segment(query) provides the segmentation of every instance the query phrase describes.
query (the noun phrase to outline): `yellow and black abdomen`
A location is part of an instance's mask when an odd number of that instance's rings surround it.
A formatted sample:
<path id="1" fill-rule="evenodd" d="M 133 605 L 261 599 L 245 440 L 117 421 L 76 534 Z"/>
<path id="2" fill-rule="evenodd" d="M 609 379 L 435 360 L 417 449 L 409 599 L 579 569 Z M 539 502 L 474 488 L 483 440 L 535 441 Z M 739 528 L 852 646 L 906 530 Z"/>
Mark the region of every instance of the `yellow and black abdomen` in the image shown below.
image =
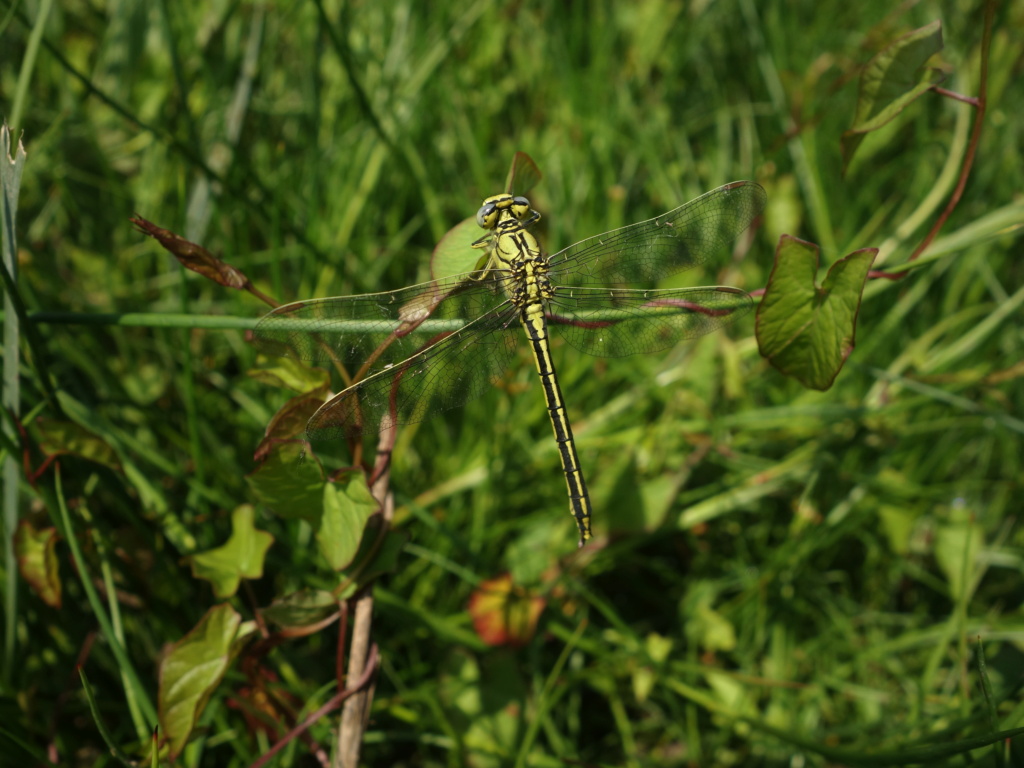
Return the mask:
<path id="1" fill-rule="evenodd" d="M 521 310 L 521 320 L 530 342 L 534 355 L 567 484 L 571 512 L 575 518 L 580 534 L 579 547 L 591 538 L 590 520 L 591 516 L 591 504 L 580 465 L 571 426 L 566 411 L 565 401 L 558 383 L 554 365 L 551 359 L 547 328 L 542 303 L 530 301 Z"/>

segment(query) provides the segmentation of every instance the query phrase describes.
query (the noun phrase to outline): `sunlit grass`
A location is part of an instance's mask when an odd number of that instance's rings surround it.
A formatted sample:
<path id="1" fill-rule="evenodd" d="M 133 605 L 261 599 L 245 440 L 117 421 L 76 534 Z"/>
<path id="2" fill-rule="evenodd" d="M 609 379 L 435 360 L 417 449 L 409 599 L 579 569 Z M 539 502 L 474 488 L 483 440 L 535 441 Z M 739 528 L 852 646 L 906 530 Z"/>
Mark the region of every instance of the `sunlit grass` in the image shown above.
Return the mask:
<path id="1" fill-rule="evenodd" d="M 367 765 L 562 765 L 561 757 L 610 766 L 850 764 L 872 752 L 910 750 L 1019 726 L 1020 537 L 1014 525 L 1021 492 L 1020 286 L 1024 280 L 1010 205 L 1023 185 L 1014 8 L 1003 8 L 993 48 L 991 104 L 970 185 L 943 231 L 951 252 L 900 281 L 869 284 L 850 361 L 829 392 L 810 392 L 775 372 L 757 353 L 752 320 L 665 354 L 601 361 L 558 346 L 554 354 L 592 493 L 599 547 L 549 581 L 576 541 L 543 401 L 527 346 L 496 389 L 457 411 L 401 432 L 391 470 L 399 524 L 412 546 L 378 588 L 374 637 L 383 659 L 363 757 Z M 186 272 L 128 225 L 133 212 L 204 244 L 280 300 L 396 289 L 429 278 L 429 255 L 438 238 L 499 188 L 514 151 L 529 151 L 546 176 L 530 198 L 544 216 L 538 234 L 549 250 L 660 213 L 725 182 L 750 177 L 767 188 L 770 208 L 747 253 L 700 278 L 756 291 L 767 283 L 776 238 L 785 232 L 821 244 L 823 267 L 855 248 L 891 244 L 890 265 L 903 263 L 949 195 L 928 206 L 949 155 L 962 155 L 971 108 L 931 94 L 920 100 L 840 177 L 839 137 L 852 119 L 857 67 L 899 34 L 942 17 L 953 91 L 976 94 L 981 15 L 924 2 L 897 15 L 888 4 L 643 3 L 495 4 L 479 1 L 438 5 L 359 3 L 326 9 L 333 37 L 313 4 L 264 8 L 194 4 L 129 12 L 64 5 L 44 36 L 136 122 L 87 93 L 44 48 L 23 122 L 29 157 L 20 201 L 21 293 L 32 310 L 259 316 L 265 306 Z M 67 496 L 92 511 L 89 525 L 107 548 L 85 548 L 96 578 L 106 564 L 122 597 L 124 646 L 153 698 L 159 648 L 182 638 L 216 600 L 182 558 L 227 540 L 233 507 L 253 500 L 244 476 L 281 392 L 245 375 L 256 359 L 241 331 L 100 327 L 54 322 L 40 327 L 54 363 L 50 375 L 89 426 L 119 449 L 123 473 L 71 457 L 60 459 Z M 18 657 L 5 690 L 12 731 L 41 749 L 51 739 L 64 760 L 103 749 L 71 672 L 96 625 L 65 549 L 59 549 L 66 604 L 58 613 L 21 590 Z M 483 649 L 465 611 L 472 589 L 503 571 L 550 597 L 537 637 L 517 651 Z M 313 558 L 309 526 L 262 513 L 256 523 L 276 536 L 262 579 L 233 603 L 244 615 L 297 588 L 332 583 Z M 334 679 L 334 628 L 280 648 L 266 660 L 286 696 L 307 703 Z M 206 737 L 180 764 L 247 766 L 262 750 L 238 713 L 216 696 L 203 720 Z M 126 744 L 136 736 L 115 658 L 98 642 L 84 661 L 113 733 Z M 23 488 L 24 516 L 53 513 L 52 474 Z M 15 83 L 28 29 L 12 22 L 0 82 Z M 973 652 L 980 637 L 998 704 L 988 713 Z M 196 157 L 218 172 L 207 203 L 192 203 L 205 172 Z M 25 373 L 22 414 L 41 403 L 41 386 Z M 247 46 L 258 45 L 253 79 L 242 67 Z M 329 746 L 330 717 L 310 733 Z M 221 145 L 232 119 L 242 120 L 238 138 Z M 992 749 L 973 753 L 980 764 L 999 764 Z M 307 761 L 302 745 L 278 765 Z M 236 669 L 222 693 L 245 682 Z"/>

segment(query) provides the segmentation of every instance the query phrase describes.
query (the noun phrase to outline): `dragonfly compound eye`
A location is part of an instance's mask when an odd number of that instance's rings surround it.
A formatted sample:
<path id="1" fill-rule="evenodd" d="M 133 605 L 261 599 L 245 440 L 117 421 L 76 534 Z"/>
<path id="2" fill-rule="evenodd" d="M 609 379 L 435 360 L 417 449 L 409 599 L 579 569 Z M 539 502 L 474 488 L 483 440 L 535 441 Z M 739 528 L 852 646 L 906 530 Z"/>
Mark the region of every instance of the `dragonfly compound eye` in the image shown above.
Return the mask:
<path id="1" fill-rule="evenodd" d="M 517 196 L 512 199 L 511 210 L 516 219 L 522 221 L 529 217 L 531 213 L 530 203 L 527 198 L 521 196 Z"/>
<path id="2" fill-rule="evenodd" d="M 481 207 L 478 212 L 476 218 L 477 224 L 484 229 L 493 229 L 496 223 L 497 217 L 497 208 L 494 203 L 488 202 Z"/>

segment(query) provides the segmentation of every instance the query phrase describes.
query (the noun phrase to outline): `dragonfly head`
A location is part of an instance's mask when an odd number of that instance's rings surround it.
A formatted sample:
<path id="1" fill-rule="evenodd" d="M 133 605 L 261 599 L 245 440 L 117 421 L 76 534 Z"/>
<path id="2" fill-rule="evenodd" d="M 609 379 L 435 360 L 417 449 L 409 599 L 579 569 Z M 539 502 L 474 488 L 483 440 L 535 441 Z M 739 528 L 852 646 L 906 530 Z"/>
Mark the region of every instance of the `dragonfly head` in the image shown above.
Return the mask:
<path id="1" fill-rule="evenodd" d="M 502 217 L 503 212 L 508 211 L 514 219 L 523 222 L 530 220 L 533 215 L 529 201 L 526 197 L 502 194 L 486 198 L 478 212 L 476 218 L 478 225 L 485 229 L 490 230 L 494 229 Z"/>

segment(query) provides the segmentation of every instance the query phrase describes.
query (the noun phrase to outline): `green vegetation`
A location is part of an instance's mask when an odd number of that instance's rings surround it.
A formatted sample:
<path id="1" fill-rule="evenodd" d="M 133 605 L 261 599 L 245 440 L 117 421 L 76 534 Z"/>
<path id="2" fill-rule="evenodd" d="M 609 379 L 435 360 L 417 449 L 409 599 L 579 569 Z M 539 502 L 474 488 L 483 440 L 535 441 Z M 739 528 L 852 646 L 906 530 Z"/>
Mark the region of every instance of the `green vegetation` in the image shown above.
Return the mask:
<path id="1" fill-rule="evenodd" d="M 341 723 L 338 640 L 362 620 L 351 596 L 373 583 L 370 661 L 379 659 L 360 764 L 374 766 L 1021 765 L 1021 745 L 995 735 L 1024 727 L 1021 502 L 1024 261 L 1017 257 L 1023 213 L 1021 0 L 998 4 L 986 58 L 981 3 L 866 3 L 698 2 L 448 3 L 150 4 L 4 3 L 0 3 L 0 109 L 26 145 L 16 223 L 19 298 L 33 317 L 4 348 L 5 364 L 20 350 L 20 424 L 4 415 L 4 655 L 0 665 L 0 765 L 156 765 L 251 766 L 321 706 L 328 710 L 265 764 L 307 766 L 359 741 Z M 244 334 L 268 308 L 258 294 L 280 301 L 391 290 L 430 279 L 433 246 L 501 186 L 515 151 L 529 152 L 545 176 L 529 196 L 542 217 L 536 233 L 550 253 L 587 236 L 657 215 L 733 179 L 756 180 L 769 194 L 764 219 L 721 270 L 691 270 L 662 286 L 731 285 L 761 295 L 782 234 L 817 243 L 821 255 L 783 240 L 799 262 L 779 278 L 793 318 L 856 317 L 856 342 L 805 323 L 763 339 L 764 315 L 659 354 L 603 359 L 556 344 L 553 353 L 592 496 L 594 540 L 579 552 L 554 442 L 527 344 L 495 388 L 463 407 L 396 433 L 388 478 L 394 531 L 381 526 L 358 465 L 374 463 L 375 441 L 305 455 L 297 444 L 259 443 L 279 407 L 293 404 L 274 434 L 295 433 L 329 388 L 325 375 L 277 359 L 259 360 Z M 946 74 L 941 87 L 970 98 L 982 94 L 982 60 L 988 61 L 987 111 L 924 88 L 884 125 L 857 95 L 861 67 L 904 34 L 941 19 L 944 49 L 928 63 Z M 133 214 L 203 246 L 254 284 L 239 292 L 189 270 L 129 223 Z M 878 247 L 860 305 L 821 300 L 814 286 L 858 288 L 862 254 L 825 276 L 843 256 Z M 915 258 L 973 160 L 961 198 L 928 247 Z M 165 743 L 157 759 L 148 746 L 159 717 Z M 831 335 L 832 355 L 811 359 Z"/>

